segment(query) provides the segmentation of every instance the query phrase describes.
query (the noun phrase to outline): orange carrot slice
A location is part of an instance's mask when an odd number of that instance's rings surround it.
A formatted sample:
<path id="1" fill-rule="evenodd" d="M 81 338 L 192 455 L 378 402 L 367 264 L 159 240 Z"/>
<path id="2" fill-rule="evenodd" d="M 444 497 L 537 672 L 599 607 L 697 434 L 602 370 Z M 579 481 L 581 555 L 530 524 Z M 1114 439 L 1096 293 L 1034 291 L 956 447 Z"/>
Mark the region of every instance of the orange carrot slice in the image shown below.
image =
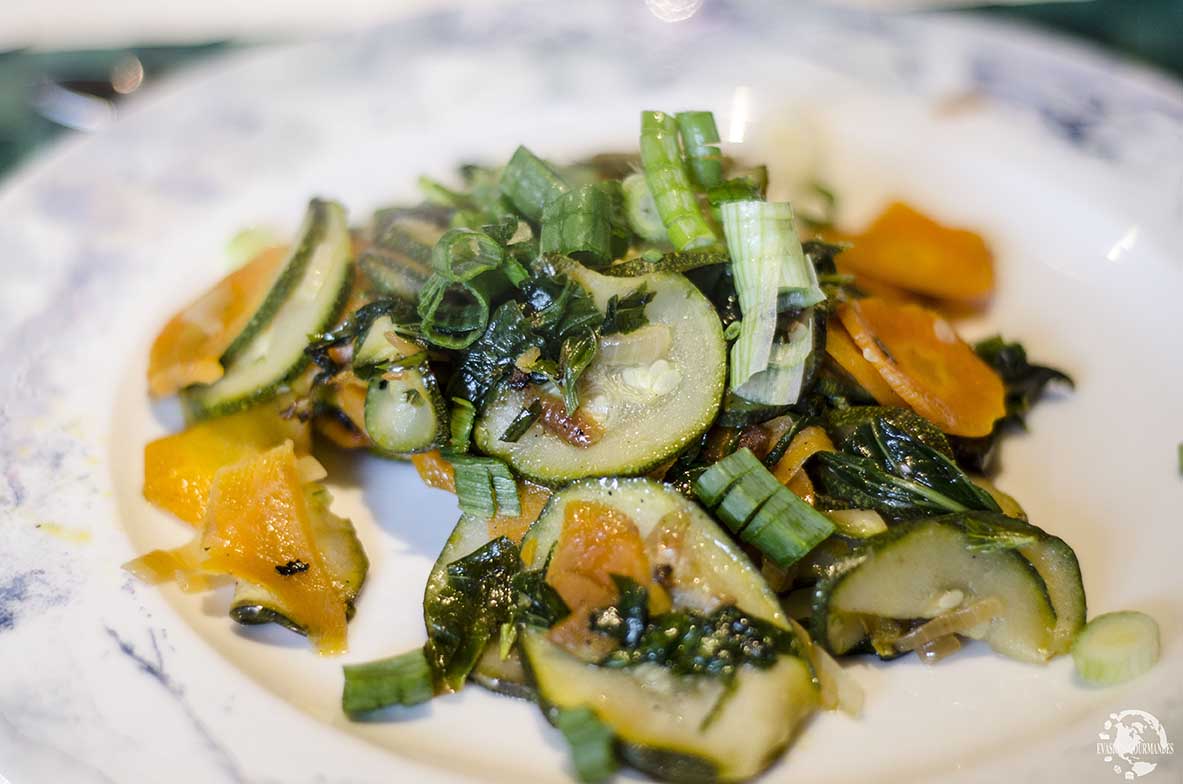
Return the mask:
<path id="1" fill-rule="evenodd" d="M 588 629 L 591 611 L 611 605 L 616 600 L 618 592 L 611 576 L 616 575 L 630 578 L 650 590 L 650 608 L 655 611 L 668 609 L 669 603 L 664 590 L 653 582 L 645 543 L 632 519 L 616 508 L 595 502 L 571 501 L 566 505 L 563 524 L 546 578 L 570 608 L 571 614 L 548 632 L 550 638 L 572 652 L 594 658 L 604 655 L 614 646 L 611 640 Z"/>
<path id="2" fill-rule="evenodd" d="M 144 450 L 144 497 L 155 505 L 194 525 L 199 525 L 204 519 L 211 487 L 218 470 L 259 454 L 288 440 L 294 441 L 297 454 L 309 454 L 309 433 L 307 425 L 294 418 L 283 419 L 275 405 L 266 403 L 238 413 L 198 423 L 180 432 L 150 442 Z"/>
<path id="3" fill-rule="evenodd" d="M 1005 389 L 1001 378 L 960 339 L 946 320 L 932 311 L 915 305 L 900 306 L 870 298 L 842 304 L 838 309 L 838 316 L 862 354 L 878 371 L 887 384 L 917 412 L 951 434 L 972 437 L 988 435 L 997 419 L 1005 415 Z"/>
<path id="4" fill-rule="evenodd" d="M 488 521 L 489 539 L 505 536 L 516 543 L 520 543 L 530 525 L 536 520 L 551 496 L 551 490 L 542 486 L 527 482 L 518 482 L 518 490 L 521 512 L 518 516 L 511 516 L 496 515 Z"/>
<path id="5" fill-rule="evenodd" d="M 273 247 L 265 250 L 245 265 L 224 278 L 215 286 L 175 315 L 154 339 L 149 355 L 148 382 L 150 394 L 155 397 L 171 395 L 192 384 L 210 384 L 221 378 L 224 372 L 219 359 L 261 304 L 287 255 L 284 247 Z"/>
<path id="6" fill-rule="evenodd" d="M 891 406 L 906 407 L 906 403 L 886 382 L 875 367 L 863 355 L 839 320 L 831 319 L 827 328 L 826 349 L 827 354 L 882 406 Z"/>
<path id="7" fill-rule="evenodd" d="M 346 602 L 341 579 L 332 572 L 317 542 L 305 487 L 294 450 L 290 442 L 218 472 L 212 488 L 202 543 L 208 555 L 202 569 L 215 573 L 224 573 L 264 588 L 272 594 L 285 615 L 302 626 L 321 654 L 340 653 L 346 646 Z M 275 567 L 296 563 L 304 565 L 299 571 L 285 573 Z"/>
<path id="8" fill-rule="evenodd" d="M 839 256 L 843 268 L 892 286 L 943 299 L 978 300 L 988 297 L 994 289 L 993 255 L 985 242 L 976 232 L 944 226 L 902 202 L 895 202 L 888 206 L 864 232 L 854 238 L 854 245 Z"/>
<path id="9" fill-rule="evenodd" d="M 794 436 L 787 449 L 780 459 L 773 468 L 773 474 L 782 484 L 789 485 L 794 477 L 798 475 L 807 459 L 817 452 L 826 451 L 834 451 L 835 447 L 825 430 L 819 426 L 810 426 L 804 428 Z"/>
<path id="10" fill-rule="evenodd" d="M 429 487 L 444 490 L 455 494 L 455 478 L 453 466 L 444 459 L 438 450 L 411 455 L 411 461 L 423 482 Z"/>

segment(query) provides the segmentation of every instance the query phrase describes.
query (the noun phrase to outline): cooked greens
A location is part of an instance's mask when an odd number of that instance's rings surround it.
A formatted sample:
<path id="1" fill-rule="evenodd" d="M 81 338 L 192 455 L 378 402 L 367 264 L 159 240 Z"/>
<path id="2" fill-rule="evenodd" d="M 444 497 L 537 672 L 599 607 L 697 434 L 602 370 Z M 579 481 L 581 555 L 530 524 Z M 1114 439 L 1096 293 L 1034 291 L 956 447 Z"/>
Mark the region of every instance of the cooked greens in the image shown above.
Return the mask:
<path id="1" fill-rule="evenodd" d="M 280 579 L 307 605 L 331 607 L 340 630 L 351 616 L 368 566 L 350 523 L 329 514 L 322 467 L 311 458 L 310 429 L 338 444 L 411 460 L 428 485 L 454 491 L 461 515 L 430 573 L 422 603 L 426 643 L 395 657 L 345 667 L 342 707 L 352 717 L 420 703 L 473 682 L 535 701 L 570 745 L 573 770 L 582 781 L 604 781 L 623 763 L 670 781 L 737 781 L 755 776 L 771 764 L 812 710 L 861 704 L 857 686 L 829 656 L 872 653 L 887 661 L 913 651 L 932 664 L 970 637 L 1023 661 L 1040 662 L 1072 650 L 1086 679 L 1111 683 L 1141 672 L 1157 656 L 1157 628 L 1140 615 L 1104 616 L 1088 626 L 1080 565 L 1068 544 L 1030 523 L 1018 502 L 982 478 L 996 442 L 1054 385 L 1073 385 L 1065 372 L 1029 362 L 1024 346 L 995 337 L 969 348 L 942 313 L 904 299 L 945 289 L 921 285 L 873 298 L 880 267 L 902 280 L 922 268 L 955 276 L 965 236 L 898 204 L 885 215 L 905 216 L 913 235 L 884 237 L 884 222 L 840 245 L 809 234 L 834 223 L 838 199 L 817 183 L 812 206 L 769 201 L 769 170 L 727 157 L 712 113 L 643 111 L 636 154 L 605 154 L 564 167 L 519 146 L 504 166 L 464 165 L 457 186 L 422 177 L 422 204 L 384 207 L 354 230 L 337 204 L 314 199 L 287 258 L 255 260 L 169 324 L 152 351 L 184 366 L 165 369 L 197 418 L 213 418 L 261 401 L 260 419 L 192 428 L 199 456 L 158 441 L 145 464 L 154 502 L 172 492 L 187 504 L 228 467 L 280 448 L 291 505 L 267 512 L 300 546 L 275 540 L 273 526 L 201 532 L 190 547 L 141 559 L 136 573 L 203 580 L 208 536 L 244 555 L 268 553 L 261 573 L 239 566 L 232 618 L 306 631 L 280 597 L 259 584 Z M 298 589 L 323 575 L 323 594 L 299 597 Z M 248 520 L 242 509 L 215 508 L 220 520 Z M 187 520 L 201 525 L 204 511 L 185 506 Z"/>

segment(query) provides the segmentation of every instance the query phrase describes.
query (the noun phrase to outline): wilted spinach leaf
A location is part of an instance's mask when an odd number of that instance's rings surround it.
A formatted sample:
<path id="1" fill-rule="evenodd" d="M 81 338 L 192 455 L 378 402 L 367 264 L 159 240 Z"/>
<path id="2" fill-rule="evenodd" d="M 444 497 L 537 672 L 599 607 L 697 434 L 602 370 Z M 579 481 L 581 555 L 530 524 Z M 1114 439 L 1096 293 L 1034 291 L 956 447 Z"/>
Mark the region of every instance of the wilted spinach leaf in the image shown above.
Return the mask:
<path id="1" fill-rule="evenodd" d="M 521 562 L 517 546 L 506 537 L 498 537 L 470 554 L 447 565 L 439 591 L 429 591 L 424 603 L 428 640 L 425 650 L 434 672 L 447 688 L 454 690 L 462 685 L 491 638 L 509 618 L 515 605 L 515 594 L 512 583 L 513 577 L 521 571 Z"/>
<path id="2" fill-rule="evenodd" d="M 1000 374 L 1006 389 L 1006 415 L 995 424 L 991 434 L 977 438 L 955 437 L 950 439 L 959 464 L 970 470 L 982 473 L 987 471 L 999 439 L 1011 426 L 1025 428 L 1025 418 L 1031 408 L 1043 395 L 1049 386 L 1059 384 L 1072 388 L 1074 383 L 1070 376 L 1055 368 L 1031 364 L 1022 345 L 1018 343 L 1007 343 L 999 335 L 975 344 L 975 350 L 982 359 Z"/>
<path id="3" fill-rule="evenodd" d="M 516 596 L 515 606 L 512 615 L 513 621 L 546 628 L 550 628 L 570 614 L 570 609 L 560 595 L 545 579 L 549 558 L 547 564 L 539 569 L 521 572 L 513 578 L 512 583 Z"/>
<path id="4" fill-rule="evenodd" d="M 632 292 L 622 298 L 614 294 L 607 302 L 601 334 L 607 335 L 620 333 L 624 334 L 632 332 L 648 323 L 644 310 L 646 305 L 653 300 L 655 294 L 647 290 L 647 285 L 643 284 Z"/>
<path id="5" fill-rule="evenodd" d="M 991 496 L 971 482 L 964 472 L 946 455 L 922 442 L 918 437 L 891 422 L 884 416 L 854 428 L 843 442 L 844 453 L 820 453 L 813 459 L 823 493 L 858 508 L 869 508 L 896 516 L 975 510 L 998 512 L 999 508 Z"/>
<path id="6" fill-rule="evenodd" d="M 617 640 L 622 646 L 600 661 L 601 667 L 624 668 L 650 663 L 664 667 L 679 675 L 698 675 L 718 677 L 730 681 L 745 663 L 761 669 L 771 668 L 780 654 L 796 653 L 796 640 L 793 634 L 743 612 L 733 605 L 724 606 L 708 615 L 689 610 L 676 610 L 651 616 L 648 611 L 648 591 L 629 578 L 612 575 L 621 595 L 617 604 L 592 613 L 591 628 Z"/>

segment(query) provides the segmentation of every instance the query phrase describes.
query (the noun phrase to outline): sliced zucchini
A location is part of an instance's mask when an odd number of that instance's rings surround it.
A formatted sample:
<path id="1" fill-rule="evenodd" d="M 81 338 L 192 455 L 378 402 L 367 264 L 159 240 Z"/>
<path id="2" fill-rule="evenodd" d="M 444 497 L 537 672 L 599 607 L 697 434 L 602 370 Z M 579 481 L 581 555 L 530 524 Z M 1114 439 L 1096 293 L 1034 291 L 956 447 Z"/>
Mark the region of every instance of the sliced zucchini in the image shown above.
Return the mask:
<path id="1" fill-rule="evenodd" d="M 724 695 L 725 685 L 716 679 L 680 677 L 656 665 L 642 665 L 631 670 L 609 669 L 584 662 L 548 640 L 543 630 L 525 629 L 520 640 L 528 667 L 543 702 L 549 709 L 588 707 L 619 736 L 623 758 L 635 767 L 659 779 L 682 782 L 737 781 L 753 777 L 770 764 L 790 740 L 796 725 L 816 707 L 818 698 L 811 671 L 801 658 L 783 655 L 770 670 L 744 669 L 736 678 L 730 695 Z"/>
<path id="2" fill-rule="evenodd" d="M 386 335 L 394 330 L 394 319 L 388 315 L 383 315 L 374 320 L 363 336 L 359 336 L 353 355 L 352 364 L 355 372 L 360 368 L 371 368 L 392 361 L 398 357 L 394 347 L 388 339 Z"/>
<path id="3" fill-rule="evenodd" d="M 815 639 L 824 642 L 834 654 L 847 653 L 867 637 L 866 617 L 905 620 L 932 618 L 989 597 L 997 598 L 1003 606 L 1002 614 L 968 635 L 986 641 L 995 651 L 1022 661 L 1044 662 L 1056 652 L 1055 630 L 1057 621 L 1048 587 L 1038 571 L 1015 548 L 983 546 L 983 521 L 976 524 L 966 515 L 948 515 L 895 524 L 889 531 L 859 542 L 843 568 L 819 583 L 815 595 L 813 621 Z"/>
<path id="4" fill-rule="evenodd" d="M 432 206 L 413 208 L 389 208 L 378 211 L 374 217 L 371 229 L 371 243 L 361 254 L 358 265 L 371 289 L 380 294 L 414 304 L 422 287 L 431 273 L 431 251 L 436 242 L 448 227 L 451 210 Z"/>
<path id="5" fill-rule="evenodd" d="M 364 429 L 377 450 L 394 455 L 417 453 L 442 445 L 448 436 L 448 410 L 435 378 L 426 360 L 426 350 L 414 342 L 395 335 L 387 337 L 393 330 L 395 321 L 389 316 L 381 316 L 374 321 L 364 335 L 359 336 L 353 359 L 354 372 L 370 379 L 366 392 L 364 414 Z M 408 361 L 415 364 L 395 366 Z"/>
<path id="6" fill-rule="evenodd" d="M 315 486 L 306 492 L 309 513 L 315 539 L 327 566 L 341 582 L 346 602 L 346 618 L 351 619 L 355 612 L 355 602 L 367 575 L 369 562 L 351 521 L 336 515 L 329 508 L 331 497 L 323 487 Z M 271 592 L 264 587 L 238 580 L 230 610 L 231 619 L 245 625 L 275 623 L 300 634 L 306 634 L 306 629 L 284 614 Z"/>
<path id="7" fill-rule="evenodd" d="M 433 627 L 433 613 L 447 584 L 447 565 L 469 555 L 488 543 L 490 539 L 488 523 L 470 515 L 462 515 L 457 523 L 439 555 L 428 577 L 423 603 L 426 623 L 429 630 Z M 501 659 L 499 641 L 495 639 L 489 643 L 470 674 L 469 679 L 490 690 L 511 696 L 532 699 L 534 693 L 526 678 L 516 649 L 511 651 L 507 659 Z"/>
<path id="8" fill-rule="evenodd" d="M 618 669 L 589 662 L 550 641 L 545 630 L 524 627 L 520 640 L 525 664 L 544 709 L 554 719 L 554 709 L 588 707 L 619 736 L 623 756 L 631 765 L 660 778 L 681 781 L 739 780 L 753 776 L 769 764 L 790 740 L 797 723 L 816 707 L 818 696 L 810 667 L 798 657 L 783 653 L 768 670 L 746 665 L 739 670 L 724 700 L 725 683 L 710 677 L 682 675 L 651 663 Z M 777 598 L 743 552 L 701 508 L 669 488 L 648 479 L 603 479 L 578 482 L 557 493 L 523 539 L 522 553 L 527 568 L 542 568 L 561 533 L 570 502 L 594 502 L 620 510 L 635 524 L 654 570 L 660 570 L 674 609 L 708 613 L 728 604 L 786 630 L 789 626 Z"/>
<path id="9" fill-rule="evenodd" d="M 351 241 L 344 208 L 333 202 L 314 199 L 310 204 L 298 241 L 263 303 L 220 360 L 225 370 L 223 377 L 213 384 L 190 387 L 181 394 L 192 418 L 199 419 L 230 413 L 272 396 L 299 374 L 309 361 L 304 351 L 310 336 L 326 330 L 338 315 L 348 293 L 351 276 Z"/>
<path id="10" fill-rule="evenodd" d="M 365 403 L 365 430 L 376 447 L 383 452 L 394 454 L 412 454 L 438 447 L 447 440 L 449 433 L 447 408 L 434 377 L 426 363 L 416 367 L 403 369 L 392 376 L 379 376 L 370 380 Z"/>
<path id="11" fill-rule="evenodd" d="M 555 485 L 591 476 L 644 474 L 675 455 L 707 429 L 717 414 L 726 376 L 726 351 L 719 318 L 708 300 L 682 274 L 658 273 L 625 279 L 608 277 L 575 265 L 568 273 L 591 294 L 598 308 L 605 310 L 611 296 L 625 297 L 643 284 L 656 295 L 644 310 L 650 323 L 668 326 L 671 338 L 668 356 L 643 366 L 622 366 L 595 359 L 580 379 L 581 414 L 595 420 L 605 432 L 602 438 L 588 446 L 577 446 L 543 427 L 534 427 L 513 443 L 499 439 L 526 402 L 526 392 L 503 387 L 483 411 L 475 429 L 476 442 L 485 453 L 504 459 L 519 473 L 541 483 Z"/>
<path id="12" fill-rule="evenodd" d="M 568 502 L 590 501 L 618 508 L 635 523 L 642 539 L 653 542 L 663 538 L 653 532 L 657 529 L 677 528 L 670 538 L 681 543 L 677 553 L 664 549 L 649 555 L 655 569 L 665 564 L 672 567 L 667 584 L 675 607 L 687 607 L 709 612 L 725 601 L 735 604 L 738 608 L 784 628 L 788 628 L 777 597 L 743 551 L 702 508 L 666 486 L 647 478 L 587 480 L 575 483 L 555 494 L 522 540 L 522 549 L 525 569 L 541 569 L 560 536 Z"/>

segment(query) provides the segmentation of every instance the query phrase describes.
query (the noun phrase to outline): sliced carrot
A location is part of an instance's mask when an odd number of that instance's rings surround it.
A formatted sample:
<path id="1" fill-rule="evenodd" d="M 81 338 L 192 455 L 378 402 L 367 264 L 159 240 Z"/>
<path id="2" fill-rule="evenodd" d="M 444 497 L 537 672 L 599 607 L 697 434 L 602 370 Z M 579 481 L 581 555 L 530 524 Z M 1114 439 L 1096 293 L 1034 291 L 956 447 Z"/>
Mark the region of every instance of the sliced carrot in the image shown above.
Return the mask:
<path id="1" fill-rule="evenodd" d="M 563 524 L 547 574 L 547 581 L 560 595 L 571 611 L 570 615 L 549 631 L 551 639 L 573 652 L 596 659 L 615 647 L 611 639 L 588 629 L 591 611 L 614 604 L 618 594 L 612 575 L 627 577 L 650 589 L 650 606 L 661 601 L 668 609 L 668 601 L 663 590 L 653 583 L 645 544 L 633 520 L 616 508 L 596 502 L 570 501 L 565 508 Z"/>
<path id="2" fill-rule="evenodd" d="M 787 484 L 788 489 L 805 501 L 813 506 L 815 499 L 815 490 L 811 480 L 805 471 L 798 471 Z"/>
<path id="3" fill-rule="evenodd" d="M 835 447 L 825 430 L 819 426 L 810 426 L 804 428 L 796 434 L 783 455 L 773 468 L 773 475 L 783 484 L 787 485 L 800 473 L 805 461 L 814 454 L 824 451 L 835 452 Z"/>
<path id="4" fill-rule="evenodd" d="M 429 487 L 445 490 L 455 494 L 455 478 L 453 466 L 444 459 L 438 449 L 427 452 L 412 455 L 411 461 L 423 482 Z"/>
<path id="5" fill-rule="evenodd" d="M 542 486 L 527 482 L 519 482 L 518 491 L 521 513 L 513 517 L 497 515 L 490 519 L 488 528 L 490 540 L 504 535 L 516 543 L 520 543 L 530 525 L 536 520 L 551 496 L 551 490 Z"/>
<path id="6" fill-rule="evenodd" d="M 192 384 L 210 384 L 222 377 L 223 371 L 219 359 L 225 350 L 246 325 L 265 297 L 286 256 L 285 247 L 273 247 L 265 250 L 245 265 L 224 278 L 211 289 L 178 313 L 168 322 L 155 339 L 149 353 L 148 383 L 150 394 L 155 397 L 171 395 Z"/>
<path id="7" fill-rule="evenodd" d="M 863 355 L 879 372 L 888 385 L 917 412 L 951 434 L 971 437 L 988 435 L 997 419 L 1005 415 L 1005 389 L 1001 378 L 960 339 L 946 320 L 933 311 L 914 305 L 897 306 L 881 300 L 870 298 L 842 304 L 838 309 L 838 317 Z"/>
<path id="8" fill-rule="evenodd" d="M 180 432 L 150 442 L 144 450 L 144 497 L 155 505 L 194 525 L 198 525 L 203 521 L 214 476 L 219 469 L 257 455 L 288 440 L 294 442 L 297 454 L 308 455 L 310 438 L 307 425 L 294 418 L 284 419 L 275 405 L 265 403 L 238 413 L 198 423 Z"/>
<path id="9" fill-rule="evenodd" d="M 842 267 L 888 285 L 943 299 L 978 300 L 988 297 L 994 289 L 993 255 L 981 236 L 968 230 L 947 227 L 902 202 L 894 202 L 887 207 L 864 232 L 854 237 L 853 246 L 840 255 Z"/>
<path id="10" fill-rule="evenodd" d="M 826 353 L 882 406 L 891 406 L 906 407 L 905 401 L 887 384 L 874 366 L 863 355 L 839 320 L 831 319 L 828 326 L 826 335 Z"/>
<path id="11" fill-rule="evenodd" d="M 304 628 L 320 653 L 327 654 L 343 652 L 346 645 L 346 602 L 340 578 L 333 574 L 321 551 L 314 532 L 308 498 L 295 453 L 290 442 L 218 472 L 212 488 L 202 543 L 208 555 L 202 569 L 210 572 L 227 574 L 269 590 L 284 614 Z M 282 573 L 276 567 L 296 563 L 304 565 L 298 571 Z"/>

